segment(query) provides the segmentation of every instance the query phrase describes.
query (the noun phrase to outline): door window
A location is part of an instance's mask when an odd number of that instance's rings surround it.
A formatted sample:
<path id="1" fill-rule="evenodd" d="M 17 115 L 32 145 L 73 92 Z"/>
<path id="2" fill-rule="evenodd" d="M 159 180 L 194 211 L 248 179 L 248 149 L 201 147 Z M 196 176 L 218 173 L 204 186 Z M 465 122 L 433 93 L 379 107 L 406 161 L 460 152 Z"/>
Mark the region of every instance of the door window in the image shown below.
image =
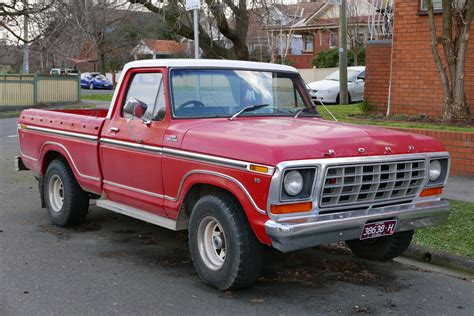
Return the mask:
<path id="1" fill-rule="evenodd" d="M 166 111 L 166 104 L 164 94 L 163 78 L 161 73 L 136 73 L 133 77 L 128 89 L 125 101 L 122 107 L 126 104 L 127 101 L 133 98 L 145 104 L 147 108 L 142 118 L 150 120 L 161 120 L 164 118 Z M 122 111 L 124 118 L 131 118 L 133 116 Z"/>

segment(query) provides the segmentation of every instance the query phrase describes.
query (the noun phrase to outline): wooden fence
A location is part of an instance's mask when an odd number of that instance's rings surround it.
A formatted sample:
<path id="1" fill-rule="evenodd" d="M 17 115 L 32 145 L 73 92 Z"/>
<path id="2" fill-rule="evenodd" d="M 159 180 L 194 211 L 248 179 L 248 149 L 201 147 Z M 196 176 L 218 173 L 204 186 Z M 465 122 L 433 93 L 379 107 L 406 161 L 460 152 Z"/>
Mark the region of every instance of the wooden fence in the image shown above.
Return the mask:
<path id="1" fill-rule="evenodd" d="M 80 101 L 80 75 L 68 76 L 50 76 L 3 74 L 0 77 L 0 107 L 18 106 L 23 107 L 34 106 L 40 104 L 69 103 Z"/>

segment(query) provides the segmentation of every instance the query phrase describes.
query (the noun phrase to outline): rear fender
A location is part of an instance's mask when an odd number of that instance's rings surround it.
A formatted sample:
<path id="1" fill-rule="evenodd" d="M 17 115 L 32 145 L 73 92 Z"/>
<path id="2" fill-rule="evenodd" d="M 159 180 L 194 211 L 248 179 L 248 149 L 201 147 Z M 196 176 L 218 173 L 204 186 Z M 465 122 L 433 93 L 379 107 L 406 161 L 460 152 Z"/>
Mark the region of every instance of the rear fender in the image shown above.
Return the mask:
<path id="1" fill-rule="evenodd" d="M 99 178 L 94 178 L 80 173 L 72 157 L 67 149 L 64 145 L 57 143 L 46 143 L 42 148 L 39 160 L 41 162 L 41 166 L 39 172 L 40 176 L 44 176 L 46 172 L 48 166 L 51 161 L 60 156 L 66 160 L 69 166 L 73 173 L 76 180 L 81 188 L 85 191 L 98 194 L 101 194 L 102 189 L 101 182 Z"/>

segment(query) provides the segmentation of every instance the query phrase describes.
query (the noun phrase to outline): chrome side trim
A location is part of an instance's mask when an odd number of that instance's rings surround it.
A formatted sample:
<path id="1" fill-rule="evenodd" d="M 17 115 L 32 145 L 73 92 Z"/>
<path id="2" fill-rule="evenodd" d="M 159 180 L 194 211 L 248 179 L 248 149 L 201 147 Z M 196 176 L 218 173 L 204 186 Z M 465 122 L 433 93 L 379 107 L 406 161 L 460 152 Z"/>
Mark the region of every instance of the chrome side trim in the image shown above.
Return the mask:
<path id="1" fill-rule="evenodd" d="M 274 167 L 243 161 L 231 159 L 210 155 L 197 153 L 188 151 L 175 149 L 167 147 L 162 147 L 138 144 L 126 141 L 121 141 L 108 138 L 101 138 L 100 142 L 104 144 L 114 145 L 126 148 L 130 148 L 158 153 L 173 157 L 177 157 L 187 159 L 223 166 L 244 170 L 254 173 L 261 174 L 272 175 L 275 169 Z M 251 165 L 256 165 L 265 167 L 269 170 L 266 173 L 250 170 Z"/>
<path id="2" fill-rule="evenodd" d="M 178 200 L 181 194 L 182 189 L 184 182 L 186 178 L 193 174 L 207 174 L 216 176 L 224 178 L 233 182 L 245 193 L 247 197 L 250 201 L 253 206 L 258 212 L 262 214 L 266 214 L 266 211 L 263 210 L 259 208 L 250 194 L 243 184 L 234 178 L 224 174 L 216 172 L 205 170 L 192 170 L 185 174 L 182 179 L 175 198 L 166 195 L 163 197 L 167 200 L 174 201 L 174 202 Z"/>
<path id="3" fill-rule="evenodd" d="M 120 147 L 137 149 L 142 150 L 148 151 L 161 154 L 162 152 L 162 148 L 154 146 L 144 145 L 125 141 L 121 141 L 107 138 L 101 138 L 99 143 L 110 145 L 115 145 Z"/>
<path id="4" fill-rule="evenodd" d="M 97 206 L 128 216 L 147 222 L 166 228 L 176 231 L 177 230 L 176 221 L 168 218 L 145 211 L 126 205 L 115 202 L 105 199 L 99 199 L 96 203 Z"/>
<path id="5" fill-rule="evenodd" d="M 102 180 L 99 178 L 87 175 L 84 174 L 80 172 L 76 165 L 72 156 L 68 150 L 65 146 L 59 143 L 50 141 L 47 141 L 43 143 L 39 153 L 38 158 L 32 157 L 27 155 L 23 153 L 20 145 L 20 153 L 22 157 L 38 162 L 40 159 L 42 155 L 43 150 L 46 145 L 53 145 L 61 147 L 65 152 L 68 156 L 74 168 L 79 176 L 83 178 L 91 180 L 100 182 Z"/>
<path id="6" fill-rule="evenodd" d="M 132 187 L 117 183 L 106 180 L 103 180 L 103 183 L 108 185 L 124 189 L 135 192 L 151 196 L 163 199 L 164 197 L 164 195 L 152 192 L 147 191 L 140 189 Z"/>
<path id="7" fill-rule="evenodd" d="M 216 172 L 205 170 L 192 170 L 185 174 L 181 180 L 177 193 L 176 197 L 173 197 L 152 192 L 112 182 L 107 180 L 103 180 L 103 183 L 106 184 L 135 192 L 163 199 L 174 202 L 178 201 L 180 197 L 182 192 L 182 188 L 187 177 L 193 174 L 207 174 L 217 176 L 231 181 L 235 183 L 246 195 L 254 208 L 259 212 L 266 215 L 266 212 L 258 207 L 253 198 L 243 184 L 234 178 L 224 174 Z"/>
<path id="8" fill-rule="evenodd" d="M 68 136 L 87 140 L 94 140 L 94 141 L 98 140 L 98 137 L 96 136 L 80 133 L 64 131 L 53 129 L 35 126 L 25 125 L 23 126 L 25 127 L 20 129 L 25 129 L 27 130 L 43 132 L 47 133 L 56 134 L 64 136 Z"/>

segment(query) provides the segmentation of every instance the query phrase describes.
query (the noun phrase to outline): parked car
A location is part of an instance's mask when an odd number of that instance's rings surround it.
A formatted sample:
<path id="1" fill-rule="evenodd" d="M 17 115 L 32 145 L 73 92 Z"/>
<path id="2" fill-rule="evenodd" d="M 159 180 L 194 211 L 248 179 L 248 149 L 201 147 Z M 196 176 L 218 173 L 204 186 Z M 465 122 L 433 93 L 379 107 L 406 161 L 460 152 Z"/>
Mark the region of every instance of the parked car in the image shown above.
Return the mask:
<path id="1" fill-rule="evenodd" d="M 339 69 L 328 76 L 323 80 L 313 82 L 308 84 L 311 90 L 310 92 L 314 102 L 332 103 L 339 104 L 339 94 L 340 90 L 339 73 Z M 365 66 L 355 66 L 351 67 L 348 67 L 348 93 L 349 103 L 363 101 L 364 99 L 365 71 Z"/>
<path id="2" fill-rule="evenodd" d="M 81 74 L 81 88 L 92 89 L 90 90 L 97 89 L 107 89 L 112 90 L 114 87 L 112 82 L 107 78 L 103 75 L 97 72 L 87 72 Z"/>
<path id="3" fill-rule="evenodd" d="M 426 136 L 379 128 L 322 120 L 295 68 L 282 65 L 228 60 L 158 59 L 137 61 L 127 64 L 109 109 L 44 110 L 28 109 L 20 114 L 18 125 L 20 156 L 15 159 L 18 170 L 31 169 L 39 181 L 41 202 L 54 225 L 67 226 L 83 223 L 88 213 L 89 199 L 96 199 L 97 206 L 173 230 L 188 230 L 190 253 L 195 269 L 203 281 L 220 289 L 240 288 L 252 285 L 259 275 L 263 264 L 264 245 L 286 252 L 344 240 L 355 255 L 365 259 L 385 261 L 401 255 L 410 244 L 415 229 L 447 222 L 450 203 L 441 197 L 449 172 L 450 156 L 439 141 Z"/>
<path id="4" fill-rule="evenodd" d="M 64 68 L 52 68 L 50 71 L 50 75 L 78 75 L 79 73 L 76 69 Z"/>

